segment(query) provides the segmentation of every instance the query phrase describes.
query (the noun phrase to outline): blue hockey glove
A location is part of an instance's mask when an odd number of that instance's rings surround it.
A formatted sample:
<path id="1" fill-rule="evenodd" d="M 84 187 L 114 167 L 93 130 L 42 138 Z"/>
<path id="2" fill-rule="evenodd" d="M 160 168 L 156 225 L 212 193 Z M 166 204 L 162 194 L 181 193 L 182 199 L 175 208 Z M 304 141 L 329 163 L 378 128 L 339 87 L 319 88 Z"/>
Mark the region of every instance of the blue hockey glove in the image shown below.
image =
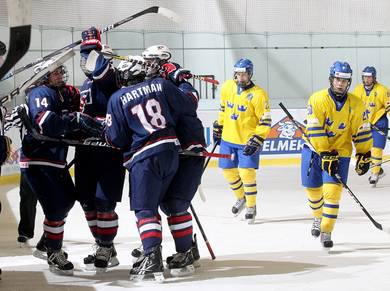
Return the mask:
<path id="1" fill-rule="evenodd" d="M 102 48 L 101 38 L 101 34 L 100 30 L 94 27 L 90 27 L 89 29 L 85 30 L 81 33 L 82 41 L 81 45 L 80 46 L 80 53 L 83 54 L 88 54 L 90 51 L 95 50 L 100 51 Z"/>
<path id="2" fill-rule="evenodd" d="M 355 156 L 357 160 L 356 163 L 355 169 L 356 173 L 360 176 L 363 175 L 368 172 L 368 171 L 370 167 L 371 157 L 371 153 L 370 151 L 364 154 L 358 153 Z"/>
<path id="3" fill-rule="evenodd" d="M 322 152 L 320 153 L 321 161 L 322 161 L 321 164 L 322 169 L 327 172 L 330 176 L 334 176 L 337 174 L 338 170 L 339 163 L 338 156 L 338 152 L 334 150 L 331 152 Z"/>
<path id="4" fill-rule="evenodd" d="M 218 124 L 217 120 L 215 120 L 213 124 L 213 139 L 215 144 L 220 144 L 221 141 L 222 135 L 223 126 Z"/>
<path id="5" fill-rule="evenodd" d="M 171 80 L 174 84 L 178 85 L 187 79 L 191 78 L 193 76 L 192 75 L 189 70 L 182 68 L 179 64 L 175 63 L 167 63 L 161 66 L 161 76 L 166 79 Z"/>
<path id="6" fill-rule="evenodd" d="M 257 135 L 253 135 L 248 141 L 243 150 L 243 154 L 248 156 L 252 155 L 261 150 L 264 140 L 264 139 Z"/>
<path id="7" fill-rule="evenodd" d="M 88 115 L 83 113 L 77 112 L 73 112 L 68 115 L 70 119 L 71 127 L 75 130 L 79 130 L 83 133 L 87 135 L 87 137 L 94 137 L 101 138 L 103 134 L 103 126 L 101 122 L 95 120 L 95 119 Z"/>

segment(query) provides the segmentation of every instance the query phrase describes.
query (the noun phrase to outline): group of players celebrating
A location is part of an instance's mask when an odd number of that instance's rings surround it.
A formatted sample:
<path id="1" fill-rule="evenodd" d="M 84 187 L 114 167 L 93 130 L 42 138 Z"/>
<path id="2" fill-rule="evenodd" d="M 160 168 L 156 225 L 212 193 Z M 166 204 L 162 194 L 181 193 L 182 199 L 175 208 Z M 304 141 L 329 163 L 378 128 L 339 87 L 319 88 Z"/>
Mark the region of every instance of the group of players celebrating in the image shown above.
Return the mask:
<path id="1" fill-rule="evenodd" d="M 110 147 L 93 147 L 77 146 L 75 153 L 75 179 L 74 184 L 67 167 L 68 144 L 37 139 L 29 130 L 23 138 L 20 162 L 21 174 L 38 198 L 44 213 L 44 234 L 41 239 L 51 271 L 67 275 L 73 274 L 74 266 L 62 248 L 65 220 L 75 202 L 79 201 L 96 245 L 96 251 L 83 260 L 86 265 L 100 272 L 119 264 L 114 244 L 118 228 L 118 217 L 115 211 L 116 204 L 121 201 L 126 168 L 129 173 L 130 208 L 135 214 L 142 246 L 137 253 L 137 259 L 130 270 L 130 279 L 144 279 L 149 277 L 163 281 L 162 234 L 160 210 L 166 215 L 177 252 L 166 259 L 166 265 L 173 277 L 193 273 L 199 259 L 196 238 L 193 234 L 192 216 L 188 209 L 200 182 L 204 163 L 204 157 L 179 155 L 184 150 L 200 153 L 205 150 L 204 128 L 196 113 L 199 99 L 198 93 L 187 80 L 192 74 L 171 61 L 171 53 L 165 45 L 158 45 L 147 48 L 142 54 L 123 61 L 115 69 L 108 54 L 101 54 L 91 62 L 91 53 L 107 50 L 101 42 L 99 29 L 92 27 L 82 33 L 80 66 L 87 77 L 80 91 L 66 84 L 67 69 L 62 65 L 39 80 L 27 93 L 27 107 L 29 121 L 40 134 L 50 137 L 80 139 L 93 137 L 106 140 Z M 363 71 L 363 84 L 357 86 L 353 94 L 348 92 L 352 79 L 352 71 L 348 63 L 337 61 L 331 66 L 329 75 L 330 87 L 314 93 L 308 101 L 305 135 L 306 143 L 302 151 L 301 177 L 314 218 L 310 234 L 320 238 L 324 248 L 333 248 L 331 236 L 337 217 L 342 189 L 341 179 L 346 184 L 353 144 L 356 151 L 356 172 L 362 176 L 374 164 L 369 181 L 374 186 L 384 174 L 380 165 L 388 129 L 387 113 L 390 109 L 388 89 L 377 82 L 375 67 L 366 67 Z M 219 144 L 221 154 L 233 154 L 233 160 L 219 159 L 219 165 L 237 199 L 232 208 L 232 214 L 237 215 L 246 208 L 245 219 L 250 223 L 254 222 L 257 212 L 256 206 L 257 194 L 256 171 L 262 146 L 271 128 L 269 99 L 266 91 L 253 83 L 253 63 L 248 59 L 240 59 L 234 66 L 234 79 L 226 81 L 221 90 L 220 112 L 213 126 L 214 142 Z M 44 63 L 35 68 L 36 73 L 49 65 Z"/>

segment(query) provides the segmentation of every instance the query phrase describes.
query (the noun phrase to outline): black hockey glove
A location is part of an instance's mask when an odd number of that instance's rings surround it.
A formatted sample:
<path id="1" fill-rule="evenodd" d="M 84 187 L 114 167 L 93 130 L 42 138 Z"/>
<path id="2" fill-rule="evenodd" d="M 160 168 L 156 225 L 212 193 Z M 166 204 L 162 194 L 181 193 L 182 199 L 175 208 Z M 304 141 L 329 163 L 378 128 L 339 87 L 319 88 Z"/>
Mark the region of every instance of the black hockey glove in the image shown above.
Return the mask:
<path id="1" fill-rule="evenodd" d="M 215 120 L 213 124 L 213 139 L 215 144 L 220 144 L 221 141 L 222 135 L 223 126 L 218 124 L 217 120 Z"/>
<path id="2" fill-rule="evenodd" d="M 10 157 L 11 151 L 11 147 L 12 141 L 9 137 L 5 136 L 0 136 L 0 166 L 3 165 L 6 160 Z"/>
<path id="3" fill-rule="evenodd" d="M 248 156 L 252 155 L 261 150 L 264 140 L 264 139 L 257 135 L 253 135 L 248 141 L 243 150 L 243 154 Z"/>
<path id="4" fill-rule="evenodd" d="M 103 134 L 103 126 L 101 122 L 97 121 L 93 118 L 86 114 L 78 112 L 74 112 L 69 114 L 71 118 L 71 124 L 73 124 L 73 129 L 78 129 L 83 133 L 87 135 L 87 137 L 94 137 L 101 138 Z"/>
<path id="5" fill-rule="evenodd" d="M 337 151 L 333 151 L 331 152 L 322 152 L 320 153 L 321 161 L 322 161 L 321 164 L 322 169 L 327 172 L 330 176 L 334 176 L 337 174 L 338 170 L 338 166 L 339 162 L 338 157 L 338 153 Z"/>
<path id="6" fill-rule="evenodd" d="M 358 153 L 355 156 L 357 160 L 356 163 L 355 169 L 356 173 L 360 176 L 363 175 L 368 172 L 368 171 L 370 167 L 371 157 L 371 153 L 369 150 L 368 152 L 364 154 Z"/>

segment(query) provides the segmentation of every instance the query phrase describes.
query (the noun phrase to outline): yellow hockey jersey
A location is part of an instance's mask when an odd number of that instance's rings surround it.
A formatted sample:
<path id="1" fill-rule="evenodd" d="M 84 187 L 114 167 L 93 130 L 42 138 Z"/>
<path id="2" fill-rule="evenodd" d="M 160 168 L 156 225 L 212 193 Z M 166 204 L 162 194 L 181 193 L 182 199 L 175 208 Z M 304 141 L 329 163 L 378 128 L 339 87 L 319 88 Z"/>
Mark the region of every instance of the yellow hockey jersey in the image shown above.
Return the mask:
<path id="1" fill-rule="evenodd" d="M 256 85 L 238 94 L 238 86 L 234 80 L 228 80 L 223 85 L 221 89 L 220 109 L 218 117 L 218 124 L 223 125 L 222 138 L 223 140 L 234 144 L 245 145 L 251 137 L 255 134 L 265 139 L 270 132 L 271 124 L 271 116 L 268 96 L 265 90 Z"/>
<path id="2" fill-rule="evenodd" d="M 353 92 L 355 95 L 362 99 L 365 104 L 366 108 L 368 111 L 368 116 L 370 124 L 375 124 L 385 113 L 389 111 L 390 107 L 390 94 L 387 88 L 383 85 L 379 83 L 376 83 L 370 92 L 369 96 L 366 95 L 366 91 L 363 84 L 360 84 L 356 86 Z"/>
<path id="3" fill-rule="evenodd" d="M 352 142 L 354 143 L 357 153 L 366 153 L 372 148 L 372 136 L 369 122 L 368 121 L 368 113 L 362 101 L 355 95 L 349 93 L 345 101 L 342 105 L 337 105 L 333 98 L 329 94 L 328 89 L 324 89 L 311 95 L 308 102 L 307 115 L 307 121 L 306 134 L 317 153 L 335 150 L 338 152 L 340 157 L 350 157 L 352 152 Z"/>

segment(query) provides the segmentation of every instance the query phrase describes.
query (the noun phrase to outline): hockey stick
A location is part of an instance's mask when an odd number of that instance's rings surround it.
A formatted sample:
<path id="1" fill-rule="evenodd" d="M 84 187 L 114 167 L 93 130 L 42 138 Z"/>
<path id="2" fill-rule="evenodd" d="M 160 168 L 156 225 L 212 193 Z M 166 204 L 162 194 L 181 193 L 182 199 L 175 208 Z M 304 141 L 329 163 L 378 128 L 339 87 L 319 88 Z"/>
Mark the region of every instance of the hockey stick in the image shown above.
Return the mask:
<path id="1" fill-rule="evenodd" d="M 196 213 L 194 208 L 192 204 L 190 204 L 190 208 L 193 215 L 200 231 L 205 242 L 212 259 L 213 261 L 216 257 L 210 244 L 202 226 Z"/>
<path id="2" fill-rule="evenodd" d="M 339 174 L 336 174 L 335 176 L 340 184 L 346 189 L 350 195 L 374 225 L 376 228 L 385 232 L 390 233 L 390 229 L 389 227 L 385 227 L 376 221 L 369 213 L 358 199 L 356 196 L 348 186 L 341 178 Z M 280 101 L 279 105 L 288 117 L 307 140 L 308 145 L 312 151 L 318 154 L 313 146 L 310 142 L 310 140 L 306 134 L 287 109 Z"/>
<path id="3" fill-rule="evenodd" d="M 31 31 L 31 0 L 7 0 L 8 12 L 10 31 L 10 36 L 8 53 L 4 62 L 0 68 L 0 81 L 6 73 L 23 57 L 28 50 L 30 45 Z"/>
<path id="4" fill-rule="evenodd" d="M 90 71 L 94 71 L 95 66 L 98 56 L 101 55 L 112 58 L 118 60 L 123 60 L 134 63 L 141 64 L 145 65 L 147 67 L 151 67 L 149 68 L 160 70 L 161 68 L 162 67 L 156 64 L 151 64 L 137 60 L 132 59 L 125 56 L 117 55 L 105 52 L 97 51 L 91 51 L 91 52 L 88 57 L 86 64 L 86 69 Z M 189 74 L 190 78 L 198 79 L 199 80 L 210 83 L 214 85 L 219 85 L 219 81 L 206 77 L 201 76 L 199 75 Z"/>
<path id="5" fill-rule="evenodd" d="M 35 74 L 25 81 L 24 83 L 13 90 L 7 95 L 0 98 L 0 105 L 2 105 L 9 101 L 11 101 L 15 96 L 20 94 L 22 93 L 32 85 L 44 76 L 50 72 L 52 72 L 64 63 L 75 55 L 74 51 L 70 49 L 62 54 L 52 63 L 46 68 L 36 74 Z"/>
<path id="6" fill-rule="evenodd" d="M 213 157 L 216 158 L 220 158 L 233 160 L 234 158 L 234 154 L 226 154 L 214 153 L 214 151 L 210 152 L 205 151 L 197 153 L 192 151 L 184 150 L 179 153 L 181 154 L 189 156 L 195 156 L 204 157 L 208 157 L 209 159 Z M 207 164 L 206 165 L 207 167 Z"/>
<path id="7" fill-rule="evenodd" d="M 206 197 L 203 190 L 201 183 L 200 183 L 198 187 L 198 192 L 202 201 L 205 202 L 206 202 Z M 210 161 L 211 157 L 208 157 L 206 161 L 205 162 L 202 172 L 202 177 Z M 219 144 L 215 143 L 210 153 L 214 153 L 218 145 Z"/>
<path id="8" fill-rule="evenodd" d="M 390 162 L 390 158 L 389 160 L 386 160 L 379 163 L 374 163 L 376 164 L 373 163 L 370 167 L 369 169 L 371 169 L 375 167 L 380 166 L 385 163 Z"/>
<path id="9" fill-rule="evenodd" d="M 104 33 L 113 29 L 123 24 L 131 21 L 135 19 L 144 15 L 152 13 L 159 14 L 175 22 L 180 22 L 181 18 L 177 14 L 170 10 L 163 7 L 153 6 L 146 9 L 128 17 L 117 22 L 109 25 L 105 27 L 101 30 L 101 33 Z M 41 58 L 22 67 L 15 70 L 14 73 L 7 75 L 3 80 L 7 79 L 27 69 L 32 67 L 41 62 L 49 59 L 66 50 L 73 48 L 82 43 L 82 40 L 77 40 L 79 41 L 74 42 L 47 55 Z M 10 2 L 15 0 L 7 0 Z"/>

